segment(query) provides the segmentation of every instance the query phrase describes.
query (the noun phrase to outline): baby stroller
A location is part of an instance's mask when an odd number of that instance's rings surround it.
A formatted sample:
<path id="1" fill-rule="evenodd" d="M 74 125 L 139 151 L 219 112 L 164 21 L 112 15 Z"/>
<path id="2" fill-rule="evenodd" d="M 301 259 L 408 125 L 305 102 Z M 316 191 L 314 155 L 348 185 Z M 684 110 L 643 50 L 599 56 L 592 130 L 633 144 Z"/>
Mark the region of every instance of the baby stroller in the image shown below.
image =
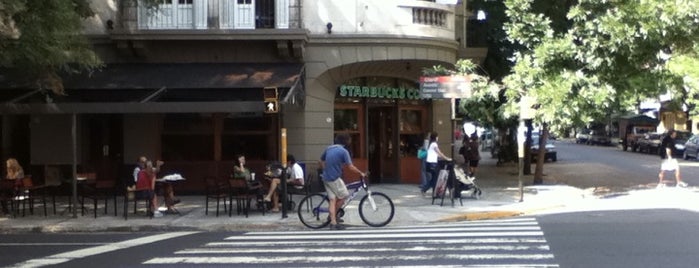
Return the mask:
<path id="1" fill-rule="evenodd" d="M 456 165 L 453 169 L 455 178 L 454 193 L 454 198 L 462 199 L 462 191 L 471 191 L 471 198 L 475 199 L 479 199 L 482 194 L 480 187 L 475 183 L 475 177 L 469 176 L 464 171 L 463 167 Z"/>

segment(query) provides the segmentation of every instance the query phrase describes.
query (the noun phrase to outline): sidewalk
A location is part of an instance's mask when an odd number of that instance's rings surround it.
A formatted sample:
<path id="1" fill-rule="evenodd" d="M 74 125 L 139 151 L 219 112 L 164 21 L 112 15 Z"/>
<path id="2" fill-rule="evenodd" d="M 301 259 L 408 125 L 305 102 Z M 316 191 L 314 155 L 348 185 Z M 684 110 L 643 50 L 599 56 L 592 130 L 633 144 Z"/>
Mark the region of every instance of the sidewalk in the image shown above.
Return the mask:
<path id="1" fill-rule="evenodd" d="M 370 186 L 372 191 L 382 192 L 391 197 L 396 207 L 396 213 L 389 226 L 402 226 L 428 224 L 436 222 L 489 219 L 524 215 L 562 207 L 566 204 L 587 197 L 582 190 L 562 185 L 524 187 L 524 202 L 520 202 L 516 165 L 495 168 L 494 162 L 486 159 L 479 171 L 476 182 L 481 188 L 483 193 L 480 199 L 463 198 L 463 207 L 456 199 L 453 208 L 449 199 L 444 199 L 444 206 L 439 205 L 440 200 L 436 200 L 433 206 L 431 198 L 422 197 L 416 184 L 378 184 Z M 280 213 L 267 213 L 263 215 L 257 211 L 252 211 L 248 217 L 234 213 L 230 218 L 221 206 L 219 217 L 215 216 L 215 201 L 209 204 L 209 214 L 205 215 L 205 196 L 178 196 L 183 201 L 177 206 L 181 215 L 166 215 L 162 217 L 149 219 L 144 215 L 134 215 L 130 212 L 128 220 L 123 220 L 121 198 L 118 203 L 118 216 L 114 217 L 110 202 L 108 215 L 103 214 L 103 203 L 98 208 L 98 217 L 94 219 L 91 207 L 84 216 L 72 217 L 72 213 L 60 208 L 55 216 L 50 211 L 48 217 L 43 217 L 43 209 L 35 209 L 35 215 L 13 218 L 5 217 L 0 219 L 0 233 L 29 232 L 103 232 L 108 231 L 121 232 L 190 230 L 213 231 L 281 230 L 307 229 L 299 221 L 295 211 L 288 211 L 288 218 L 282 218 Z M 366 226 L 359 217 L 356 207 L 358 199 L 346 210 L 345 223 L 351 226 Z"/>

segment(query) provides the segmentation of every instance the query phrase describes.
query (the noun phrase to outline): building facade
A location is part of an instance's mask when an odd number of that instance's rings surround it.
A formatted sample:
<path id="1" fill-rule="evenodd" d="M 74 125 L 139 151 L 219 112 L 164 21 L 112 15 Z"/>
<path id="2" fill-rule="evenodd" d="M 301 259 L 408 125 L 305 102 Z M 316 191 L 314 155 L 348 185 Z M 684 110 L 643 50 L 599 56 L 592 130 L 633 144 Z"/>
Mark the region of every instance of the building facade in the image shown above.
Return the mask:
<path id="1" fill-rule="evenodd" d="M 97 14 L 85 22 L 85 30 L 106 66 L 93 74 L 67 75 L 63 78 L 67 96 L 56 96 L 20 83 L 0 80 L 5 96 L 3 107 L 3 157 L 18 157 L 34 173 L 48 181 L 64 181 L 72 175 L 68 167 L 77 162 L 79 172 L 97 172 L 97 179 L 120 180 L 130 176 L 133 161 L 141 155 L 166 161 L 162 172 L 182 174 L 188 180 L 180 186 L 182 193 L 203 191 L 205 176 L 230 177 L 233 159 L 241 153 L 247 157 L 254 172 L 262 173 L 265 163 L 279 159 L 282 151 L 280 133 L 282 128 L 287 130 L 287 151 L 305 164 L 307 172 L 315 171 L 321 153 L 339 133 L 349 133 L 353 141 L 349 149 L 356 165 L 372 173 L 372 182 L 417 183 L 419 179 L 419 162 L 415 155 L 427 131 L 439 131 L 441 150 L 450 152 L 454 127 L 450 100 L 420 99 L 418 82 L 422 69 L 438 65 L 449 65 L 464 57 L 480 61 L 485 55 L 485 49 L 467 47 L 466 30 L 470 15 L 463 3 L 443 4 L 432 1 L 398 0 L 377 1 L 233 0 L 166 0 L 155 9 L 149 9 L 136 1 L 94 0 L 91 5 Z M 265 98 L 278 98 L 278 107 L 267 111 Z"/>

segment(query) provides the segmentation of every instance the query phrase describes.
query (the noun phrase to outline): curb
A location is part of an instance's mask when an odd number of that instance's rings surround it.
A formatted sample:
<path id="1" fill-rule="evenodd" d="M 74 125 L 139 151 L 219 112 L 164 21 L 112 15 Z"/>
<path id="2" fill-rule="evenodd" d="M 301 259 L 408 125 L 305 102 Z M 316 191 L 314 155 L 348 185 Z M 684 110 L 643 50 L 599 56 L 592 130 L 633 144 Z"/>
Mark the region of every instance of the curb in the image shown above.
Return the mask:
<path id="1" fill-rule="evenodd" d="M 437 222 L 447 222 L 468 221 L 481 220 L 496 219 L 512 217 L 520 216 L 526 213 L 519 211 L 488 211 L 484 212 L 476 212 L 460 214 L 450 216 L 439 219 Z"/>

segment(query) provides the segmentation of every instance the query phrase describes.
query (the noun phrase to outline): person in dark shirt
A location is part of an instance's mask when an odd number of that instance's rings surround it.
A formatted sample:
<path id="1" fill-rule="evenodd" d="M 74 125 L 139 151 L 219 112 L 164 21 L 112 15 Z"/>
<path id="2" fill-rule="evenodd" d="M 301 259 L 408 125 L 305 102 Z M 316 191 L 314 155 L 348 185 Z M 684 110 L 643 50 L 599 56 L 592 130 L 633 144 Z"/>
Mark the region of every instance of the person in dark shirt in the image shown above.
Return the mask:
<path id="1" fill-rule="evenodd" d="M 660 146 L 659 151 L 660 156 L 662 160 L 661 165 L 661 169 L 658 176 L 659 180 L 657 187 L 661 188 L 665 186 L 664 181 L 664 175 L 665 171 L 674 171 L 676 183 L 676 187 L 687 187 L 687 183 L 683 182 L 681 179 L 680 167 L 677 161 L 673 156 L 673 153 L 675 149 L 675 139 L 677 135 L 676 131 L 672 129 L 669 129 L 663 139 Z"/>

